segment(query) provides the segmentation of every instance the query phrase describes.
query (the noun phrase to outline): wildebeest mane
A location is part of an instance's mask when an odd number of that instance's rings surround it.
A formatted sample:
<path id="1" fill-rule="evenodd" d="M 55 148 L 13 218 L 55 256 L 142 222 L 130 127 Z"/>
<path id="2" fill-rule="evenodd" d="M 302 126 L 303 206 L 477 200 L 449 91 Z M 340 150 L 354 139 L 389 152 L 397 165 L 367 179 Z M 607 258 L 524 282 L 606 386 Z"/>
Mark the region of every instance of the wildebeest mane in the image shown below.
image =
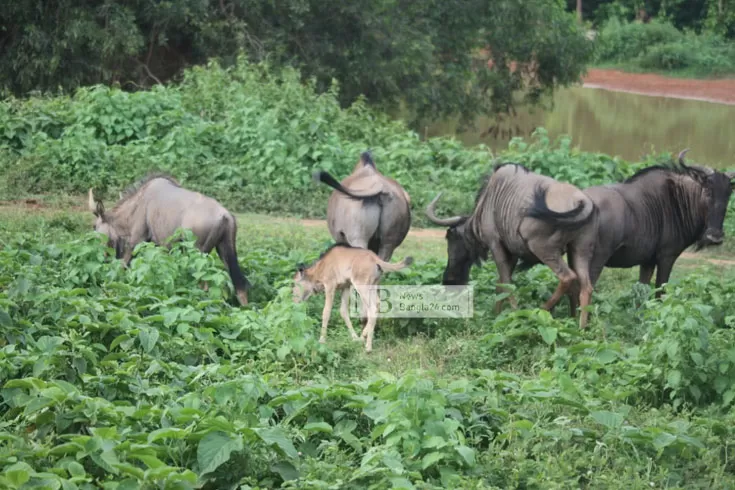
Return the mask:
<path id="1" fill-rule="evenodd" d="M 640 170 L 630 177 L 624 180 L 623 183 L 631 183 L 635 182 L 644 176 L 657 171 L 672 175 L 681 175 L 689 177 L 701 184 L 706 180 L 707 174 L 703 170 L 678 162 L 672 162 L 674 163 L 651 165 Z"/>
<path id="2" fill-rule="evenodd" d="M 169 174 L 162 172 L 154 172 L 145 176 L 129 186 L 122 191 L 122 197 L 115 206 L 116 209 L 123 204 L 138 192 L 142 188 L 151 181 L 158 178 L 161 178 L 166 180 L 177 187 L 181 187 L 176 179 Z"/>

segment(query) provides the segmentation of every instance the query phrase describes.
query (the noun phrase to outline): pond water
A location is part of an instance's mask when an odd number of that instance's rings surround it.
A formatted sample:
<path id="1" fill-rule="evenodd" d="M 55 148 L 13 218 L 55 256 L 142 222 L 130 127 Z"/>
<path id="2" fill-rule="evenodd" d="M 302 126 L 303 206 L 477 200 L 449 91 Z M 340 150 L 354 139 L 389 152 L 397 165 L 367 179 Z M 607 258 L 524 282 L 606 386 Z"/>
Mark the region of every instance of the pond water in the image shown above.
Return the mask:
<path id="1" fill-rule="evenodd" d="M 575 87 L 556 91 L 552 109 L 519 110 L 517 114 L 500 120 L 479 117 L 474 128 L 458 134 L 456 121 L 447 120 L 428 126 L 425 130 L 425 136 L 453 135 L 468 145 L 483 143 L 495 150 L 505 149 L 513 136 L 521 136 L 528 141 L 535 127 L 544 126 L 552 139 L 565 134 L 572 138 L 572 145 L 585 151 L 600 152 L 638 162 L 645 154 L 667 152 L 676 154 L 684 148 L 690 148 L 686 160 L 720 168 L 735 168 L 735 105 L 624 93 L 592 88 Z"/>

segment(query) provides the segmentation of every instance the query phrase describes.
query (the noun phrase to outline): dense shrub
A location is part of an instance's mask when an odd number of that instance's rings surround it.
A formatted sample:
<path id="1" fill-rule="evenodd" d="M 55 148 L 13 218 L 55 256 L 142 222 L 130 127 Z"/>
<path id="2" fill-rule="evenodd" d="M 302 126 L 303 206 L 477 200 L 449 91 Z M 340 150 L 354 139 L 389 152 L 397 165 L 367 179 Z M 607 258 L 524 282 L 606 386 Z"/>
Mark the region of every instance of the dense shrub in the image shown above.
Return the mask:
<path id="1" fill-rule="evenodd" d="M 721 36 L 711 33 L 696 34 L 690 31 L 682 32 L 666 21 L 654 20 L 649 23 L 623 23 L 614 18 L 604 24 L 597 39 L 596 56 L 597 63 L 610 64 L 617 64 L 627 67 L 658 71 L 677 71 L 700 75 L 715 75 L 735 72 L 735 44 Z"/>
<path id="2" fill-rule="evenodd" d="M 411 195 L 415 210 L 421 210 L 438 191 L 446 193 L 441 206 L 469 210 L 481 178 L 494 163 L 486 147 L 467 148 L 453 138 L 432 138 L 424 142 L 402 123 L 373 110 L 360 101 L 342 111 L 336 97 L 337 88 L 319 95 L 311 85 L 300 84 L 298 73 L 292 70 L 272 71 L 267 66 L 244 63 L 226 71 L 215 64 L 189 71 L 182 84 L 132 94 L 100 86 L 81 89 L 71 96 L 44 99 L 12 100 L 0 103 L 0 171 L 6 175 L 6 188 L 0 190 L 13 199 L 23 193 L 83 193 L 92 185 L 113 199 L 119 190 L 154 169 L 170 171 L 182 184 L 209 194 L 238 210 L 324 217 L 328 187 L 312 183 L 311 173 L 321 167 L 342 178 L 350 172 L 361 152 L 371 148 L 379 169 L 402 183 Z M 516 160 L 537 170 L 582 185 L 618 180 L 633 171 L 631 164 L 600 154 L 576 152 L 567 138 L 552 143 L 540 129 L 532 145 L 517 138 L 503 158 Z M 417 213 L 417 224 L 423 223 L 423 213 Z"/>

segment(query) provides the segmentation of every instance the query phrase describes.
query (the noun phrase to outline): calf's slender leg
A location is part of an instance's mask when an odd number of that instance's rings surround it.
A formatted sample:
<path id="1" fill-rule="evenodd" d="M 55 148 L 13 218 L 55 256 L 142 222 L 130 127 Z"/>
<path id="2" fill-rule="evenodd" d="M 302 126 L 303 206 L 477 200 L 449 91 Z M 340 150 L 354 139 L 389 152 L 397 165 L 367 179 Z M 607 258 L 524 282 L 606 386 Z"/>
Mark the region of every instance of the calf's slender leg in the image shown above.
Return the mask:
<path id="1" fill-rule="evenodd" d="M 326 341 L 327 326 L 330 318 L 333 301 L 335 292 L 334 288 L 328 287 L 330 288 L 325 288 L 325 300 L 322 317 L 322 325 L 320 337 L 319 342 L 324 344 Z"/>
<path id="2" fill-rule="evenodd" d="M 351 286 L 343 287 L 342 291 L 340 313 L 347 326 L 353 340 L 357 341 L 361 340 L 354 329 L 351 320 L 349 316 L 349 303 L 351 290 Z"/>

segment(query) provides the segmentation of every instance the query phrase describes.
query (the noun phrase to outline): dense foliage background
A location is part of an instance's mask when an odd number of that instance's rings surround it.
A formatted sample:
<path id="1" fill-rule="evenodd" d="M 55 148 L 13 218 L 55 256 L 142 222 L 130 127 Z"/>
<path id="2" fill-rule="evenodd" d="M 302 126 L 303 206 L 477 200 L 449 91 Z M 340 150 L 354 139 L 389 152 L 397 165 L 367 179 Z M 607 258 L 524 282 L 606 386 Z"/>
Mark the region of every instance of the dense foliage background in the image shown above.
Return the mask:
<path id="1" fill-rule="evenodd" d="M 470 0 L 466 1 L 360 0 L 185 0 L 171 1 L 137 0 L 132 2 L 63 0 L 21 0 L 10 2 L 0 14 L 0 87 L 18 95 L 34 90 L 66 90 L 97 83 L 119 83 L 126 91 L 177 78 L 185 68 L 216 57 L 227 67 L 241 52 L 250 60 L 297 67 L 305 79 L 314 78 L 319 92 L 328 89 L 334 78 L 341 85 L 340 102 L 347 106 L 363 94 L 370 103 L 388 107 L 403 102 L 419 117 L 458 113 L 468 117 L 476 113 L 506 111 L 517 93 L 532 100 L 556 86 L 577 82 L 592 49 L 583 32 L 557 0 Z"/>
<path id="2" fill-rule="evenodd" d="M 131 93 L 101 85 L 82 89 L 69 96 L 0 102 L 0 170 L 8 177 L 0 191 L 10 199 L 22 193 L 84 193 L 91 186 L 115 200 L 119 191 L 151 170 L 169 171 L 185 185 L 217 197 L 236 211 L 285 213 L 313 217 L 325 217 L 325 200 L 332 189 L 311 180 L 312 171 L 320 167 L 342 178 L 352 170 L 361 152 L 371 148 L 379 169 L 402 183 L 410 193 L 417 225 L 424 223 L 423 209 L 438 192 L 445 192 L 439 211 L 469 212 L 482 176 L 492 168 L 493 156 L 484 146 L 468 149 L 452 138 L 432 138 L 424 142 L 401 121 L 395 121 L 359 101 L 342 111 L 336 88 L 319 95 L 311 85 L 304 86 L 294 69 L 275 70 L 243 61 L 225 70 L 216 64 L 187 71 L 180 86 L 156 86 L 153 90 Z M 618 180 L 634 171 L 629 163 L 600 154 L 577 154 L 567 138 L 553 144 L 540 129 L 532 147 L 516 138 L 504 156 L 581 186 Z"/>

